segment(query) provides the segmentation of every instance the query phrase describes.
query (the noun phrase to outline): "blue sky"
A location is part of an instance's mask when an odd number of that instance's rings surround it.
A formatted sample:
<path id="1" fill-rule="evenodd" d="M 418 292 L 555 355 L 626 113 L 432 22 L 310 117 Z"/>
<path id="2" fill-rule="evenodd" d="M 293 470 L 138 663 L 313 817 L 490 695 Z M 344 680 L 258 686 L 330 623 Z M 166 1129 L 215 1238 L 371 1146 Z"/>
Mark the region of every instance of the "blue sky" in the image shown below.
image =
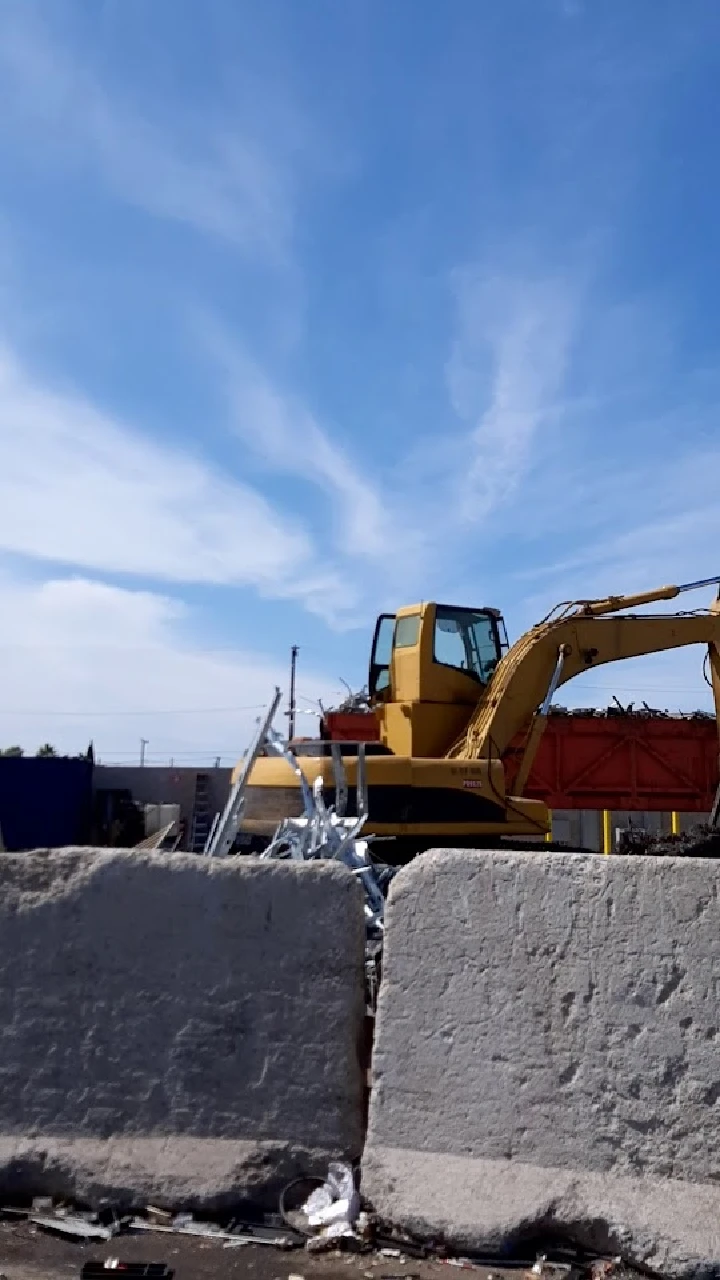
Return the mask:
<path id="1" fill-rule="evenodd" d="M 133 758 L 144 735 L 152 758 L 184 761 L 240 754 L 258 708 L 285 677 L 290 644 L 301 645 L 299 688 L 306 708 L 364 683 L 371 622 L 378 610 L 425 597 L 502 607 L 513 637 L 560 599 L 636 589 L 720 573 L 717 116 L 720 105 L 720 10 L 714 0 L 452 0 L 262 0 L 152 0 L 0 0 L 0 609 L 3 619 L 1 740 L 33 747 L 46 739 L 76 750 L 93 737 L 104 759 Z M 708 705 L 697 650 L 608 670 L 563 692 L 563 701 L 605 705 L 611 694 L 675 708 Z"/>

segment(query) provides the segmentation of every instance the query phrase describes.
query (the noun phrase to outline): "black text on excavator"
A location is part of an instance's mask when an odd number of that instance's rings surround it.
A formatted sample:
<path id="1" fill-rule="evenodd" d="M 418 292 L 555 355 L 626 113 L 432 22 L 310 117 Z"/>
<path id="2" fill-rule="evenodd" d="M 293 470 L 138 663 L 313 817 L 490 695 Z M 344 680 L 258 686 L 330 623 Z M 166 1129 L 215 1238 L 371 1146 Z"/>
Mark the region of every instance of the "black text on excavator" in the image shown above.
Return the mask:
<path id="1" fill-rule="evenodd" d="M 720 581 L 713 579 L 636 594 L 562 604 L 509 648 L 502 615 L 493 608 L 472 609 L 428 603 L 404 607 L 377 619 L 370 662 L 369 691 L 379 726 L 379 742 L 366 745 L 368 834 L 393 838 L 392 845 L 383 843 L 383 858 L 399 862 L 429 846 L 474 847 L 491 844 L 518 844 L 549 831 L 549 814 L 544 803 L 522 796 L 555 690 L 579 673 L 606 663 L 695 644 L 706 645 L 717 716 L 720 725 L 720 595 L 707 610 L 660 614 L 628 612 Z M 261 756 L 252 768 L 240 830 L 240 848 L 262 848 L 281 819 L 303 812 L 297 780 L 283 758 Z M 314 741 L 297 746 L 301 770 L 310 783 L 321 776 L 327 802 L 333 803 L 334 777 L 329 745 Z M 518 733 L 525 732 L 525 746 L 511 796 L 506 793 L 502 756 Z M 354 801 L 356 746 L 343 744 L 351 807 Z"/>

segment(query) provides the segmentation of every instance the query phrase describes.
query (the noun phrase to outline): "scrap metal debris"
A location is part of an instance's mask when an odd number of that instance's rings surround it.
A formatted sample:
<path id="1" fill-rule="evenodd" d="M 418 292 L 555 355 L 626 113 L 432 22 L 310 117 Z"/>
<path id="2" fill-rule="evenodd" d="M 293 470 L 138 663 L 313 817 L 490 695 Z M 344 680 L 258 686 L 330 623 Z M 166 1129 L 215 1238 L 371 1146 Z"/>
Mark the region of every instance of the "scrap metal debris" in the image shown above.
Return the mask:
<path id="1" fill-rule="evenodd" d="M 347 816 L 348 789 L 340 742 L 330 743 L 334 771 L 335 804 L 329 807 L 324 803 L 322 778 L 317 779 L 311 790 L 290 744 L 271 725 L 281 698 L 278 688 L 263 719 L 259 723 L 223 812 L 215 816 L 204 850 L 205 856 L 226 856 L 232 852 L 244 810 L 249 777 L 256 759 L 263 753 L 279 756 L 285 759 L 298 781 L 303 804 L 304 816 L 284 819 L 278 826 L 269 845 L 260 854 L 261 858 L 305 861 L 319 859 L 340 861 L 360 880 L 365 897 L 366 951 L 366 983 L 369 1012 L 374 1013 L 379 981 L 383 937 L 385 895 L 397 868 L 376 862 L 370 854 L 371 838 L 360 836 L 368 816 L 364 743 L 358 746 L 356 773 L 357 815 Z"/>
<path id="2" fill-rule="evenodd" d="M 530 1280 L 535 1277 L 539 1277 L 543 1280 L 566 1280 L 570 1277 L 579 1275 L 576 1264 L 571 1262 L 556 1262 L 548 1260 L 547 1256 L 542 1255 L 535 1262 L 528 1273 Z"/>
<path id="3" fill-rule="evenodd" d="M 132 847 L 138 851 L 165 851 L 174 852 L 180 841 L 180 834 L 177 822 L 173 820 Z"/>
<path id="4" fill-rule="evenodd" d="M 141 1231 L 198 1237 L 220 1241 L 227 1247 L 234 1248 L 252 1244 L 263 1246 L 269 1245 L 283 1249 L 290 1249 L 303 1243 L 302 1238 L 283 1229 L 264 1225 L 240 1222 L 234 1219 L 226 1230 L 213 1222 L 195 1219 L 191 1213 L 182 1213 L 174 1216 L 170 1223 L 158 1221 L 156 1215 L 151 1219 L 144 1217 L 135 1217 L 129 1220 L 128 1227 L 130 1231 Z M 154 1216 L 159 1212 L 154 1210 Z"/>
<path id="5" fill-rule="evenodd" d="M 259 856 L 264 859 L 307 860 L 333 860 L 341 862 L 359 879 L 365 895 L 366 955 L 366 976 L 369 1004 L 374 1010 L 379 982 L 379 968 L 383 942 L 385 897 L 390 882 L 397 869 L 376 863 L 370 855 L 371 838 L 362 838 L 361 833 L 368 816 L 365 750 L 363 744 L 359 744 L 356 767 L 356 817 L 346 816 L 348 786 L 339 742 L 331 744 L 336 802 L 330 807 L 324 803 L 322 778 L 317 778 L 311 789 L 291 748 L 276 735 L 270 733 L 266 742 L 267 749 L 284 758 L 297 777 L 302 795 L 304 812 L 302 817 L 284 819 L 278 826 L 271 842 Z"/>
<path id="6" fill-rule="evenodd" d="M 96 1261 L 89 1261 L 85 1263 L 81 1271 L 81 1280 L 108 1280 L 107 1271 L 122 1271 L 124 1280 L 173 1280 L 174 1270 L 165 1263 L 151 1262 L 124 1261 L 118 1258 L 108 1258 L 102 1262 Z"/>
<path id="7" fill-rule="evenodd" d="M 109 1207 L 97 1213 L 52 1202 L 49 1197 L 37 1197 L 30 1207 L 0 1205 L 0 1218 L 25 1219 L 29 1224 L 73 1240 L 79 1245 L 142 1231 L 194 1237 L 231 1249 L 251 1245 L 271 1245 L 285 1250 L 304 1246 L 308 1253 L 335 1251 L 374 1253 L 370 1267 L 382 1266 L 382 1259 L 391 1259 L 402 1268 L 412 1260 L 422 1258 L 460 1269 L 485 1271 L 491 1267 L 510 1268 L 530 1280 L 640 1280 L 651 1275 L 657 1280 L 663 1277 L 632 1265 L 626 1258 L 598 1256 L 572 1244 L 566 1247 L 555 1244 L 529 1259 L 513 1252 L 499 1256 L 453 1254 L 441 1240 L 423 1242 L 397 1232 L 383 1234 L 383 1225 L 363 1209 L 352 1166 L 341 1162 L 332 1162 L 324 1182 L 308 1177 L 295 1179 L 282 1193 L 280 1214 L 260 1213 L 262 1222 L 232 1217 L 225 1226 L 196 1218 L 189 1212 L 175 1213 L 148 1205 L 144 1216 L 118 1215 Z M 163 1263 L 125 1263 L 113 1256 L 101 1262 L 87 1262 L 80 1280 L 105 1280 L 107 1271 L 123 1271 L 132 1280 L 173 1280 L 173 1272 Z M 376 1280 L 418 1280 L 418 1273 L 389 1271 L 379 1274 Z M 289 1189 L 296 1188 L 296 1209 L 286 1208 Z M 287 1280 L 305 1280 L 299 1275 L 290 1275 Z M 368 1270 L 364 1275 L 369 1280 L 377 1274 Z"/>
<path id="8" fill-rule="evenodd" d="M 639 827 L 629 827 L 618 829 L 618 837 L 616 853 L 622 855 L 643 855 L 703 858 L 720 858 L 720 829 L 709 823 L 694 824 L 687 832 L 676 834 L 651 832 Z"/>
<path id="9" fill-rule="evenodd" d="M 88 1240 L 93 1239 L 108 1241 L 115 1235 L 120 1228 L 119 1224 L 114 1224 L 110 1226 L 103 1225 L 92 1217 L 85 1217 L 56 1210 L 51 1216 L 30 1215 L 29 1222 L 45 1231 L 74 1239 Z"/>
<path id="10" fill-rule="evenodd" d="M 338 706 L 327 708 L 320 704 L 323 714 L 347 714 L 370 713 L 373 709 L 367 685 L 355 693 L 347 682 L 340 677 L 340 681 L 348 691 L 347 696 Z"/>

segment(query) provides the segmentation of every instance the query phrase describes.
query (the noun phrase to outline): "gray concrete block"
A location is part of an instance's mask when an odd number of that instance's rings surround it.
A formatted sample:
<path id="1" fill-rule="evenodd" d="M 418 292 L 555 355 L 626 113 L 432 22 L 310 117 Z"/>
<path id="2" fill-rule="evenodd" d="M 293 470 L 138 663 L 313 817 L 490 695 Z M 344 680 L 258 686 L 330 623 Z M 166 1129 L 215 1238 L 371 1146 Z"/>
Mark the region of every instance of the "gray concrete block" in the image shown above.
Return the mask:
<path id="1" fill-rule="evenodd" d="M 69 850 L 0 857 L 0 1191 L 75 1195 L 94 1203 L 101 1198 L 138 1204 L 148 1200 L 208 1209 L 245 1197 L 274 1196 L 280 1184 L 301 1172 L 323 1170 L 331 1156 L 357 1157 L 362 1144 L 363 1080 L 358 1050 L 362 1027 L 364 931 L 361 890 L 346 869 L 332 864 L 288 864 L 95 850 Z"/>
<path id="2" fill-rule="evenodd" d="M 422 857 L 398 876 L 391 889 L 373 1071 L 370 1127 L 363 1165 L 363 1188 L 383 1217 L 425 1235 L 442 1235 L 462 1247 L 498 1249 L 540 1230 L 568 1234 L 584 1244 L 625 1254 L 672 1275 L 717 1274 L 720 1257 L 720 863 L 701 860 L 603 857 L 575 854 L 437 851 Z"/>

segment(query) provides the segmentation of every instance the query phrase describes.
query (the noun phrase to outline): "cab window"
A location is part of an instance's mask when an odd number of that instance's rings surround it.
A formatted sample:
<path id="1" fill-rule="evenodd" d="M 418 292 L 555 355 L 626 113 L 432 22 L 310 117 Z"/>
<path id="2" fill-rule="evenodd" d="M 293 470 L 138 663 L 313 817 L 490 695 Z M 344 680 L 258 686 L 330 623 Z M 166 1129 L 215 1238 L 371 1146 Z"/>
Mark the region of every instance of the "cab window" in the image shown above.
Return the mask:
<path id="1" fill-rule="evenodd" d="M 488 682 L 501 656 L 501 646 L 495 619 L 485 612 L 437 606 L 434 639 L 434 659 L 437 663 L 464 671 L 484 684 Z"/>
<path id="2" fill-rule="evenodd" d="M 377 620 L 373 644 L 369 676 L 369 692 L 371 696 L 383 691 L 389 687 L 390 679 L 389 675 L 395 625 L 395 615 L 386 614 L 380 616 Z"/>
<path id="3" fill-rule="evenodd" d="M 420 615 L 417 613 L 410 615 L 402 616 L 397 619 L 394 636 L 394 648 L 400 648 L 411 647 L 417 644 L 419 639 L 420 623 Z"/>

